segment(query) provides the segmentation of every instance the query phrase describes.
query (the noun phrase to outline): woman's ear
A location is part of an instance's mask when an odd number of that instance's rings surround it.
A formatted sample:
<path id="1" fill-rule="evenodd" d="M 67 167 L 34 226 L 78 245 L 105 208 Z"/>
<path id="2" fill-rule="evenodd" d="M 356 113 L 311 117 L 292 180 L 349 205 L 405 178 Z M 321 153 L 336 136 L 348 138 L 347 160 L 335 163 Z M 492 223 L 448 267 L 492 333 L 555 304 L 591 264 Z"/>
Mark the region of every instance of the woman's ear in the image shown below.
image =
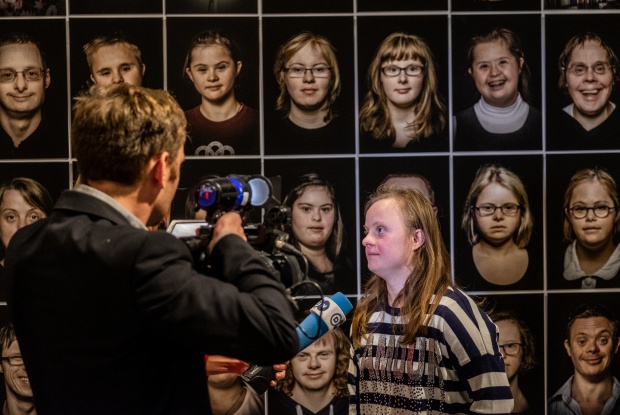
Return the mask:
<path id="1" fill-rule="evenodd" d="M 414 231 L 413 240 L 413 250 L 415 251 L 422 247 L 424 245 L 425 239 L 425 234 L 423 230 L 421 229 L 417 229 Z"/>

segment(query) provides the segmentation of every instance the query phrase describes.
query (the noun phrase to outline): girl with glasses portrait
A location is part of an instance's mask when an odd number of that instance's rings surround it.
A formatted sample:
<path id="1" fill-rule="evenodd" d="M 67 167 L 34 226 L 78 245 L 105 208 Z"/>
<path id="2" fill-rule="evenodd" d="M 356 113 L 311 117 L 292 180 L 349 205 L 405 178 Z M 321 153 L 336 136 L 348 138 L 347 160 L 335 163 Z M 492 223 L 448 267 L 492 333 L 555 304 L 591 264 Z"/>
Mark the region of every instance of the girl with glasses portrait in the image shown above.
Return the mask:
<path id="1" fill-rule="evenodd" d="M 360 110 L 360 130 L 362 134 L 361 146 L 364 152 L 439 150 L 447 148 L 446 119 L 446 109 L 444 101 L 438 92 L 436 66 L 432 52 L 426 42 L 420 37 L 403 33 L 391 33 L 380 45 L 369 67 L 367 77 L 368 89 Z"/>
<path id="2" fill-rule="evenodd" d="M 564 259 L 564 279 L 568 282 L 569 288 L 581 288 L 585 289 L 615 287 L 619 287 L 617 275 L 620 265 L 620 250 L 618 246 L 618 236 L 620 229 L 620 214 L 618 210 L 618 193 L 615 179 L 607 171 L 597 168 L 586 168 L 578 171 L 572 176 L 564 196 L 564 237 L 571 243 L 566 249 Z"/>
<path id="3" fill-rule="evenodd" d="M 532 233 L 533 221 L 528 196 L 521 180 L 516 174 L 504 167 L 497 165 L 483 165 L 478 171 L 469 191 L 465 204 L 461 225 L 467 236 L 467 240 L 472 247 L 471 256 L 477 272 L 472 272 L 473 275 L 479 274 L 480 278 L 474 277 L 472 281 L 463 284 L 467 290 L 484 290 L 489 288 L 496 289 L 499 285 L 503 288 L 520 287 L 526 282 L 522 280 L 528 269 L 529 263 L 529 255 L 526 249 Z M 469 272 L 460 274 L 469 276 Z"/>
<path id="4" fill-rule="evenodd" d="M 488 316 L 497 325 L 499 332 L 499 337 L 498 341 L 504 362 L 506 372 L 514 401 L 514 406 L 511 413 L 530 414 L 539 413 L 544 408 L 531 408 L 528 400 L 521 388 L 519 384 L 520 377 L 526 374 L 536 365 L 534 337 L 531 331 L 525 323 L 512 311 L 495 311 Z"/>
<path id="5" fill-rule="evenodd" d="M 277 52 L 273 68 L 279 91 L 275 106 L 276 113 L 273 119 L 266 119 L 265 134 L 265 153 L 270 154 L 319 154 L 353 152 L 352 142 L 346 138 L 351 136 L 351 131 L 336 111 L 335 104 L 341 90 L 341 78 L 335 48 L 327 38 L 321 35 L 306 31 L 294 36 L 280 46 Z"/>

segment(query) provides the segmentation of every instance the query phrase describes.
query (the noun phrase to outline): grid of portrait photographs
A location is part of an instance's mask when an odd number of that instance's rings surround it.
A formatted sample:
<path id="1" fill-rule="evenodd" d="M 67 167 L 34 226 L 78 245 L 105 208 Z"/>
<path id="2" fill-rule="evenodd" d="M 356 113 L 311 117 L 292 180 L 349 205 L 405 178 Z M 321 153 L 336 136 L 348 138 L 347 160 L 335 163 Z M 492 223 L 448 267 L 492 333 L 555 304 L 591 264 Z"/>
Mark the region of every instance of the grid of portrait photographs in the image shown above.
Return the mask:
<path id="1" fill-rule="evenodd" d="M 323 257 L 309 262 L 309 275 L 328 294 L 340 291 L 356 302 L 369 276 L 363 244 L 364 201 L 380 185 L 410 186 L 425 195 L 435 208 L 451 261 L 454 281 L 492 315 L 516 327 L 520 356 L 511 363 L 534 413 L 546 413 L 546 403 L 573 373 L 573 362 L 565 345 L 567 321 L 576 307 L 586 303 L 606 306 L 620 315 L 617 297 L 620 292 L 620 209 L 618 191 L 620 176 L 620 117 L 618 109 L 620 0 L 395 0 L 387 2 L 360 0 L 297 2 L 282 0 L 184 0 L 166 1 L 0 0 L 0 207 L 4 212 L 4 193 L 14 178 L 27 177 L 40 183 L 54 200 L 79 179 L 79 165 L 72 153 L 70 133 L 72 100 L 92 86 L 123 81 L 171 91 L 187 115 L 186 160 L 170 219 L 194 219 L 193 196 L 201 180 L 238 175 L 262 175 L 272 180 L 274 202 L 293 208 L 289 234 L 297 243 L 320 246 Z M 262 209 L 248 212 L 248 221 L 262 222 Z M 0 316 L 6 321 L 6 302 L 2 302 Z M 518 368 L 528 353 L 528 366 Z M 11 238 L 2 234 L 3 246 Z M 613 375 L 620 375 L 614 361 Z"/>

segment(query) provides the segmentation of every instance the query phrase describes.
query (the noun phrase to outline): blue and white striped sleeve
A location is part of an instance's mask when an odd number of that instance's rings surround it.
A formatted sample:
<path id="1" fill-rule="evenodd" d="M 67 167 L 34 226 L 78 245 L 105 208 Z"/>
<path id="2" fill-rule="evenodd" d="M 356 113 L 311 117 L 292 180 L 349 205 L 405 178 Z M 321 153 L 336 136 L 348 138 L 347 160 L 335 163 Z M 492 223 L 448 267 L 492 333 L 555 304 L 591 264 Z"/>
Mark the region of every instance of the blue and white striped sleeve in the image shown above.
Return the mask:
<path id="1" fill-rule="evenodd" d="M 470 409 L 473 413 L 501 415 L 510 413 L 514 404 L 503 361 L 497 342 L 498 334 L 497 327 L 472 299 L 462 292 L 455 290 L 453 295 L 443 298 L 442 302 L 445 307 L 441 312 L 444 319 L 443 334 L 451 355 L 456 360 L 454 364 L 459 378 L 467 383 L 467 393 L 472 401 Z"/>

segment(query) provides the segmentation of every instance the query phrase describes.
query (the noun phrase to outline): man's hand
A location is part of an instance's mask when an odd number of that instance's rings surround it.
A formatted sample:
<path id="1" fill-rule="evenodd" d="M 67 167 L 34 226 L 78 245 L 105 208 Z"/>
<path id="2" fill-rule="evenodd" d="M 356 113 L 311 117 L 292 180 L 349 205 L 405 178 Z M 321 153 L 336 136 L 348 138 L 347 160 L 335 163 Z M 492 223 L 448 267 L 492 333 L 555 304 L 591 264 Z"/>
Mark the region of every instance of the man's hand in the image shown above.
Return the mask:
<path id="1" fill-rule="evenodd" d="M 241 360 L 217 355 L 209 355 L 205 357 L 206 371 L 207 375 L 215 375 L 229 373 L 233 373 L 237 375 L 242 375 L 249 366 L 249 364 Z"/>
<path id="2" fill-rule="evenodd" d="M 242 220 L 240 214 L 237 212 L 227 212 L 216 221 L 213 229 L 213 233 L 211 241 L 208 246 L 207 251 L 210 254 L 216 243 L 224 236 L 228 234 L 235 234 L 241 237 L 245 241 L 247 241 L 242 224 Z"/>
<path id="3" fill-rule="evenodd" d="M 273 365 L 273 368 L 275 372 L 275 376 L 274 374 L 275 379 L 270 382 L 270 384 L 272 387 L 276 386 L 277 382 L 285 377 L 286 373 L 286 369 L 288 365 L 289 362 L 286 362 L 282 364 L 277 364 Z"/>

